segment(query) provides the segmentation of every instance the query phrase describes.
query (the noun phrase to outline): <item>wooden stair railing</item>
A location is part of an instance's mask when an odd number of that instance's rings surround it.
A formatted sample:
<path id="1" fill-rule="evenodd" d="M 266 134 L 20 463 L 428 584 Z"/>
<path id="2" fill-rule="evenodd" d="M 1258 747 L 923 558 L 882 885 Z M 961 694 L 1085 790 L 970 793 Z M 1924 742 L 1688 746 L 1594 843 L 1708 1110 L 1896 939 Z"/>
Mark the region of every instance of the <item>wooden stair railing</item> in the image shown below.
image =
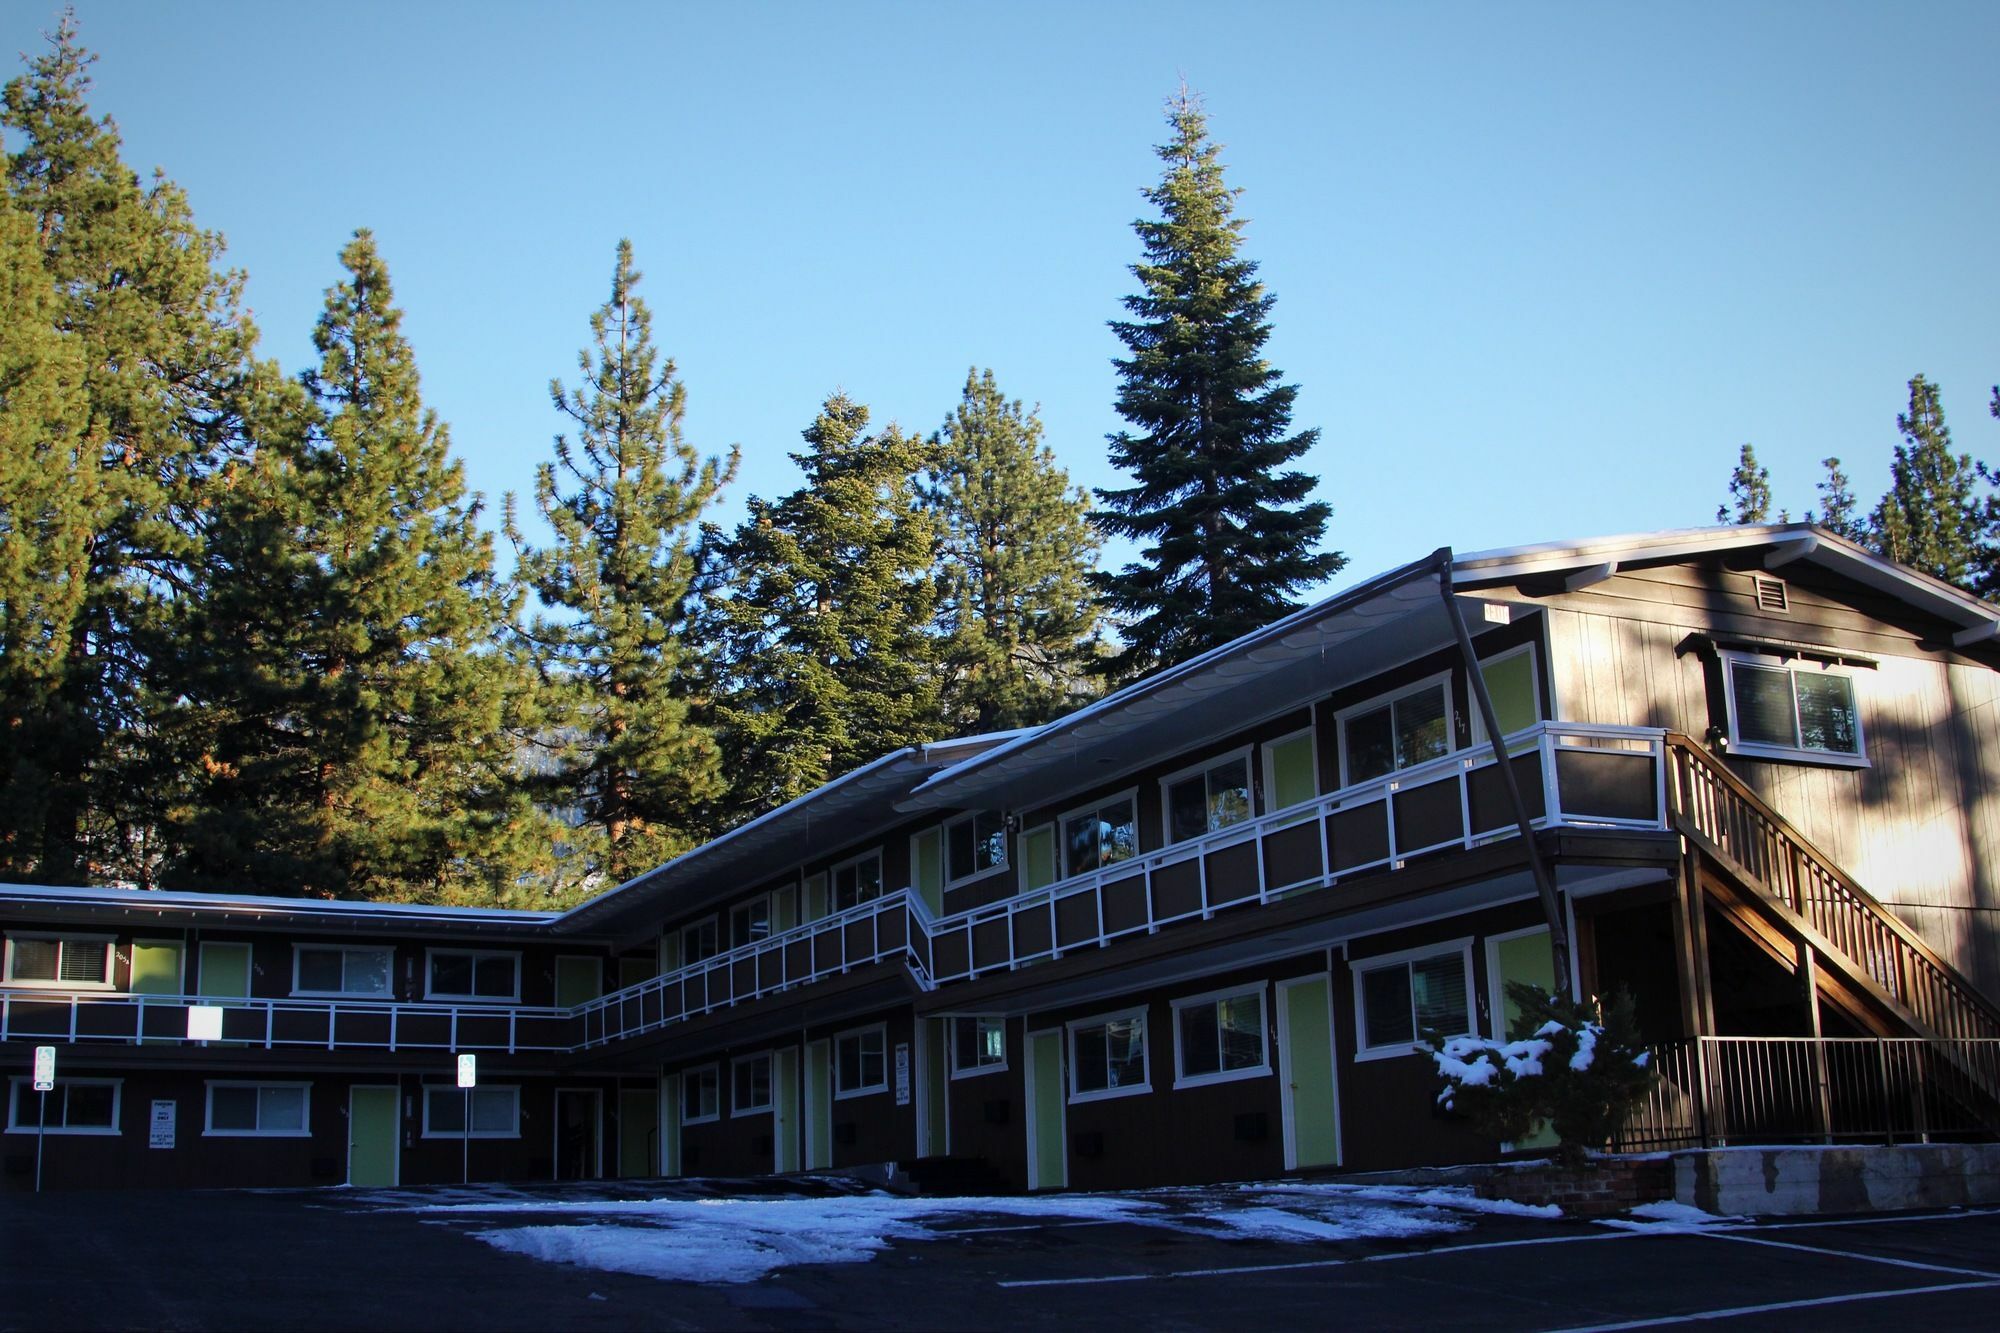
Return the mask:
<path id="1" fill-rule="evenodd" d="M 1749 884 L 1797 917 L 1833 949 L 1835 962 L 1885 996 L 1927 1036 L 1950 1038 L 2000 1038 L 2000 1009 L 1725 766 L 1685 734 L 1669 733 L 1671 819 L 1681 833 L 1734 867 Z"/>

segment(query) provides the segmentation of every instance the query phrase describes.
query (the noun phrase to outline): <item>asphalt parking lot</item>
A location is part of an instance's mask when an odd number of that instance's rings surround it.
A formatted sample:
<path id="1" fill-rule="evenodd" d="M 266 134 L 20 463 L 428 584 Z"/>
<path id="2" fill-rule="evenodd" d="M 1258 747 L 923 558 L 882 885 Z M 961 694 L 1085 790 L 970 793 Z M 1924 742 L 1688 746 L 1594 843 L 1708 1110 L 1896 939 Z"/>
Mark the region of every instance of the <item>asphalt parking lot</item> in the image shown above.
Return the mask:
<path id="1" fill-rule="evenodd" d="M 900 1201 L 806 1188 L 808 1215 L 835 1219 L 883 1208 L 885 1244 L 858 1261 L 785 1265 L 754 1280 L 698 1283 L 548 1261 L 506 1248 L 521 1238 L 584 1243 L 599 1252 L 701 1257 L 702 1235 L 737 1236 L 736 1215 L 717 1206 L 746 1192 L 661 1186 L 650 1192 L 625 1185 L 518 1190 L 112 1192 L 0 1196 L 0 1329 L 477 1329 L 1220 1328 L 1252 1324 L 1388 1328 L 1609 1329 L 1724 1319 L 1731 1327 L 1991 1327 L 2000 1288 L 2000 1210 L 1687 1227 L 1665 1222 L 1623 1231 L 1600 1224 L 1465 1211 L 1429 1198 L 1276 1195 L 1247 1190 L 1171 1191 L 1079 1203 L 1071 1216 L 929 1207 L 914 1240 Z M 650 1199 L 674 1191 L 671 1217 Z M 678 1229 L 695 1216 L 709 1232 Z"/>

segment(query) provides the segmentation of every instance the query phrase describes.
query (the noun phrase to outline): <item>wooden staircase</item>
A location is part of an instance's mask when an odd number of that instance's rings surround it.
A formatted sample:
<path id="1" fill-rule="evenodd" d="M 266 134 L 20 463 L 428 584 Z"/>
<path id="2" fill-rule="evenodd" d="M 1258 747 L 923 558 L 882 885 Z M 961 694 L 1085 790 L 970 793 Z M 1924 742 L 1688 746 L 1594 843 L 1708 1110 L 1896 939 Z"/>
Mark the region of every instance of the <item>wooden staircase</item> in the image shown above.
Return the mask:
<path id="1" fill-rule="evenodd" d="M 1702 860 L 1702 897 L 1787 968 L 1801 965 L 1792 942 L 1807 944 L 1820 968 L 1820 991 L 1882 1035 L 1886 1018 L 1905 1034 L 1939 1040 L 2000 1038 L 2000 1008 L 1704 748 L 1685 735 L 1669 733 L 1669 818 Z"/>

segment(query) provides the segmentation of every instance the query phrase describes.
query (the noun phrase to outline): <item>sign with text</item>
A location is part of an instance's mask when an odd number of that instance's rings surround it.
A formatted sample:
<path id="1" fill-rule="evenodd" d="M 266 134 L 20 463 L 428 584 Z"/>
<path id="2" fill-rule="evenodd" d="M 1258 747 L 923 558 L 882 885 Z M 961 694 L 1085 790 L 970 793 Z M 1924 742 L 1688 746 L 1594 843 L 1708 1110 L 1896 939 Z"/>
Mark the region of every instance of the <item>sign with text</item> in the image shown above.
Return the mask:
<path id="1" fill-rule="evenodd" d="M 35 1047 L 33 1071 L 33 1089 L 38 1092 L 47 1092 L 54 1088 L 56 1047 L 48 1045 Z"/>
<path id="2" fill-rule="evenodd" d="M 477 1076 L 476 1055 L 468 1053 L 457 1056 L 457 1086 L 466 1090 L 477 1086 Z"/>
<path id="3" fill-rule="evenodd" d="M 910 1047 L 908 1043 L 898 1043 L 895 1048 L 894 1062 L 895 1072 L 895 1105 L 909 1105 L 911 1100 Z"/>
<path id="4" fill-rule="evenodd" d="M 187 1036 L 189 1040 L 202 1041 L 220 1040 L 222 1035 L 223 1010 L 220 1006 L 194 1005 L 187 1008 Z"/>
<path id="5" fill-rule="evenodd" d="M 175 1148 L 177 1115 L 177 1102 L 170 1099 L 152 1100 L 149 1126 L 149 1149 L 170 1149 Z"/>

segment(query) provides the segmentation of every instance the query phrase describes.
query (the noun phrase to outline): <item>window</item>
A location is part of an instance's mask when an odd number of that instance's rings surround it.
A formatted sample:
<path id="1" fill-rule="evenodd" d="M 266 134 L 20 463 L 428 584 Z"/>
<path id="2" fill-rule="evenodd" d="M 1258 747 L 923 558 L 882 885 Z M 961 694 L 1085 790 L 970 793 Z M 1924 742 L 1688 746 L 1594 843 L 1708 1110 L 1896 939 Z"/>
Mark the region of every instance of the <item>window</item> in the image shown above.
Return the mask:
<path id="1" fill-rule="evenodd" d="M 1481 661 L 1481 670 L 1503 737 L 1512 735 L 1542 720 L 1537 659 L 1533 645 L 1525 644 Z M 1475 705 L 1472 720 L 1474 742 L 1487 740 L 1483 716 Z"/>
<path id="2" fill-rule="evenodd" d="M 834 910 L 838 912 L 878 898 L 882 895 L 882 869 L 880 852 L 875 851 L 835 867 L 832 873 Z"/>
<path id="3" fill-rule="evenodd" d="M 1853 677 L 1837 667 L 1762 655 L 1727 653 L 1722 656 L 1728 679 L 1729 748 L 1734 753 L 1858 765 L 1866 761 Z"/>
<path id="4" fill-rule="evenodd" d="M 683 966 L 690 966 L 716 956 L 720 951 L 718 939 L 718 925 L 716 917 L 710 916 L 699 921 L 683 927 L 681 933 L 681 962 Z"/>
<path id="5" fill-rule="evenodd" d="M 1167 838 L 1170 843 L 1194 838 L 1251 818 L 1254 813 L 1249 773 L 1248 749 L 1172 776 L 1163 781 Z"/>
<path id="6" fill-rule="evenodd" d="M 479 1139 L 519 1138 L 519 1087 L 500 1085 L 462 1089 L 454 1086 L 426 1085 L 423 1136 L 427 1138 Z M 469 1136 L 465 1127 L 468 1110 L 472 1121 Z"/>
<path id="7" fill-rule="evenodd" d="M 885 1026 L 877 1025 L 840 1034 L 835 1039 L 834 1069 L 836 1098 L 843 1098 L 884 1091 L 887 1086 L 885 1047 L 886 1039 Z"/>
<path id="8" fill-rule="evenodd" d="M 763 895 L 735 907 L 730 910 L 730 948 L 739 948 L 768 938 L 772 930 L 771 900 L 769 895 Z"/>
<path id="9" fill-rule="evenodd" d="M 1398 693 L 1342 711 L 1339 717 L 1342 733 L 1342 761 L 1345 785 L 1359 783 L 1445 755 L 1451 747 L 1452 725 L 1447 673 L 1428 679 Z"/>
<path id="10" fill-rule="evenodd" d="M 108 936 L 9 935 L 6 940 L 5 980 L 10 984 L 45 986 L 69 989 L 111 989 L 113 984 L 113 938 Z"/>
<path id="11" fill-rule="evenodd" d="M 1133 793 L 1127 793 L 1093 808 L 1070 813 L 1062 819 L 1065 877 L 1079 875 L 1134 857 L 1139 849 Z"/>
<path id="12" fill-rule="evenodd" d="M 740 1115 L 770 1111 L 773 1105 L 771 1073 L 771 1055 L 767 1052 L 736 1059 L 732 1066 L 733 1086 L 732 1115 Z"/>
<path id="13" fill-rule="evenodd" d="M 295 947 L 294 994 L 335 996 L 364 996 L 387 997 L 392 994 L 393 950 L 383 947 L 302 945 Z"/>
<path id="14" fill-rule="evenodd" d="M 1435 1031 L 1449 1037 L 1472 1032 L 1469 940 L 1447 945 L 1354 963 L 1359 1037 L 1357 1059 L 1411 1054 L 1424 1031 Z"/>
<path id="15" fill-rule="evenodd" d="M 309 1083 L 273 1083 L 211 1081 L 207 1085 L 205 1135 L 216 1136 L 309 1137 Z"/>
<path id="16" fill-rule="evenodd" d="M 1071 1063 L 1071 1100 L 1078 1101 L 1129 1095 L 1150 1091 L 1143 1008 L 1070 1023 Z"/>
<path id="17" fill-rule="evenodd" d="M 1262 1075 L 1269 1072 L 1263 985 L 1174 1001 L 1176 1052 L 1176 1088 Z"/>
<path id="18" fill-rule="evenodd" d="M 981 811 L 948 822 L 945 831 L 946 855 L 946 884 L 955 885 L 1004 868 L 1008 865 L 1006 823 L 999 812 Z"/>
<path id="19" fill-rule="evenodd" d="M 1003 1070 L 1007 1067 L 1004 1019 L 988 1017 L 962 1017 L 952 1020 L 952 1073 L 955 1078 Z"/>
<path id="20" fill-rule="evenodd" d="M 720 1113 L 719 1067 L 712 1064 L 683 1072 L 682 1078 L 682 1124 L 695 1124 L 718 1120 Z"/>
<path id="21" fill-rule="evenodd" d="M 120 1131 L 121 1079 L 61 1079 L 46 1095 L 45 1109 L 30 1077 L 12 1078 L 7 1132 L 35 1134 L 43 1125 L 50 1134 L 117 1135 Z"/>
<path id="22" fill-rule="evenodd" d="M 1309 728 L 1266 742 L 1263 747 L 1263 757 L 1267 810 L 1284 810 L 1314 799 L 1318 794 L 1318 778 L 1314 730 Z"/>
<path id="23" fill-rule="evenodd" d="M 426 998 L 518 1001 L 520 997 L 520 955 L 511 952 L 431 949 L 428 953 L 428 974 Z"/>

